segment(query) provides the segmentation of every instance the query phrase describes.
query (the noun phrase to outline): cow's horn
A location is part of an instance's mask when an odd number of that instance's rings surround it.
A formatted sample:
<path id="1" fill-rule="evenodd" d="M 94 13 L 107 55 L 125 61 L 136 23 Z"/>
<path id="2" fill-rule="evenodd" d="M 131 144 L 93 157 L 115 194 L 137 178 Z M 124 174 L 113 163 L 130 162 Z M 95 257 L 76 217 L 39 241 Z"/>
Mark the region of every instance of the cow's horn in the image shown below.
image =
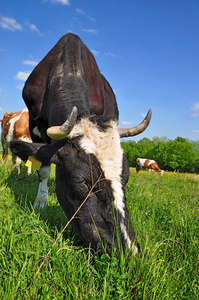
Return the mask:
<path id="1" fill-rule="evenodd" d="M 134 127 L 128 128 L 119 128 L 120 137 L 125 137 L 134 136 L 139 134 L 145 130 L 148 126 L 150 122 L 152 112 L 150 108 L 144 120 L 138 125 Z"/>
<path id="2" fill-rule="evenodd" d="M 60 126 L 53 126 L 47 129 L 47 135 L 51 138 L 56 140 L 60 140 L 66 138 L 66 136 L 70 133 L 74 126 L 77 118 L 77 108 L 78 107 L 74 106 L 70 115 L 68 119 Z"/>

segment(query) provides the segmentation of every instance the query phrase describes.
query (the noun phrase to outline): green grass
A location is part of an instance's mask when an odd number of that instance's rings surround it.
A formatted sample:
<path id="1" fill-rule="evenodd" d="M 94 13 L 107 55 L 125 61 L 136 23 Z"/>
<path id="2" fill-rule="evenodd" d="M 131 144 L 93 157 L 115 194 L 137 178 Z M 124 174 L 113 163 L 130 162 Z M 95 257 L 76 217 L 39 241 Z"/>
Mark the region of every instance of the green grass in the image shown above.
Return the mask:
<path id="1" fill-rule="evenodd" d="M 162 176 L 155 173 L 141 172 L 137 174 L 132 168 L 130 178 L 126 188 L 128 207 L 137 238 L 141 246 L 141 253 L 137 258 L 126 256 L 118 258 L 117 254 L 113 251 L 112 255 L 105 254 L 100 257 L 91 253 L 89 259 L 89 250 L 82 247 L 78 237 L 70 225 L 58 241 L 37 276 L 35 275 L 41 263 L 65 224 L 67 220 L 56 199 L 54 178 L 55 168 L 53 166 L 49 183 L 49 206 L 43 211 L 37 211 L 32 208 L 37 192 L 38 182 L 37 174 L 35 172 L 28 177 L 25 166 L 19 176 L 12 170 L 12 164 L 10 160 L 6 165 L 0 165 L 0 299 L 72 299 L 158 299 L 188 299 L 193 300 L 198 299 L 199 289 L 199 269 L 198 265 L 199 257 L 199 177 L 195 175 L 172 173 L 166 173 Z"/>

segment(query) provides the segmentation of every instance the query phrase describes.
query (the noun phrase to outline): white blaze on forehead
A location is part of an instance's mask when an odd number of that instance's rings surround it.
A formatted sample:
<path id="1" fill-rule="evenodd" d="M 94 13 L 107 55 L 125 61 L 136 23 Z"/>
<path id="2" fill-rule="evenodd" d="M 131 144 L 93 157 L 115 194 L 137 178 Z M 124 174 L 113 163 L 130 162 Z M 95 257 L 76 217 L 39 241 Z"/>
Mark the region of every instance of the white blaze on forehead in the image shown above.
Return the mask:
<path id="1" fill-rule="evenodd" d="M 108 124 L 109 126 L 104 132 L 99 130 L 96 125 L 91 122 L 87 119 L 82 119 L 79 123 L 74 126 L 71 132 L 68 137 L 71 138 L 82 135 L 82 137 L 80 140 L 80 145 L 86 153 L 90 154 L 94 154 L 98 160 L 103 171 L 106 179 L 110 180 L 113 193 L 114 200 L 114 204 L 115 208 L 119 211 L 122 217 L 119 225 L 122 233 L 130 250 L 133 249 L 134 255 L 137 255 L 139 251 L 136 245 L 132 244 L 132 242 L 128 235 L 127 228 L 124 223 L 125 214 L 125 210 L 124 195 L 122 187 L 121 178 L 123 163 L 123 151 L 120 143 L 120 139 L 118 127 L 117 122 L 112 120 Z"/>
<path id="2" fill-rule="evenodd" d="M 83 135 L 83 136 L 80 140 L 80 146 L 84 149 L 86 153 L 90 154 L 94 154 L 98 160 L 103 171 L 106 179 L 110 180 L 114 198 L 114 205 L 118 210 L 121 214 L 124 219 L 125 214 L 124 207 L 125 209 L 124 198 L 124 194 L 122 189 L 121 178 L 123 158 L 123 151 L 120 144 L 120 138 L 117 123 L 116 121 L 110 121 L 108 125 L 111 125 L 104 131 L 99 131 L 96 125 L 91 122 L 87 119 L 82 119 L 79 123 L 75 125 L 69 136 L 71 138 L 76 136 Z"/>

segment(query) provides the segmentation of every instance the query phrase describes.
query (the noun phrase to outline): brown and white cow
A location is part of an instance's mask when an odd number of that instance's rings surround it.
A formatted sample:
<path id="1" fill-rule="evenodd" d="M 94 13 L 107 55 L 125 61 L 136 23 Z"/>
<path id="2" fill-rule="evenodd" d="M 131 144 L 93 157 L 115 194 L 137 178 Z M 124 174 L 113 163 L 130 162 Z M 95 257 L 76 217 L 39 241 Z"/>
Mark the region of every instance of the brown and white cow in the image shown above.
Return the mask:
<path id="1" fill-rule="evenodd" d="M 160 168 L 155 160 L 144 159 L 142 158 L 137 158 L 136 161 L 136 171 L 139 172 L 141 170 L 145 170 L 154 171 L 158 172 L 162 174 L 164 173 L 164 171 L 160 169 Z"/>
<path id="2" fill-rule="evenodd" d="M 14 140 L 19 140 L 28 142 L 32 142 L 29 131 L 29 115 L 28 108 L 27 110 L 26 108 L 21 111 L 15 112 L 9 112 L 5 113 L 2 120 L 0 120 L 1 122 L 1 139 L 3 150 L 3 161 L 6 162 L 8 153 L 9 143 Z M 17 156 L 12 155 L 13 161 L 13 170 L 16 166 L 17 171 L 18 169 L 18 174 L 20 174 L 20 169 L 21 159 Z M 28 174 L 32 173 L 31 172 L 31 168 L 28 168 Z"/>

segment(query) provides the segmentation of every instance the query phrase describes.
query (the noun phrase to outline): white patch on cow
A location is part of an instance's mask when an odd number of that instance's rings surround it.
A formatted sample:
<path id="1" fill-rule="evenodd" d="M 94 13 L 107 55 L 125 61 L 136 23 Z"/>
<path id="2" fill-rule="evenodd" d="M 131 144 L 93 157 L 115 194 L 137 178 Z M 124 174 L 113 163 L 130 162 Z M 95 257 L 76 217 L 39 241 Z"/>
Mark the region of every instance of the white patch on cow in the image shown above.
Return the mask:
<path id="1" fill-rule="evenodd" d="M 143 167 L 146 160 L 146 159 L 139 158 L 139 160 L 138 164 L 142 167 Z M 153 160 L 149 160 L 148 166 L 153 163 L 157 163 Z"/>
<path id="2" fill-rule="evenodd" d="M 127 233 L 126 227 L 122 221 L 120 224 L 120 227 L 127 242 L 127 244 L 129 249 L 133 249 L 132 250 L 134 254 L 135 257 L 139 252 L 139 251 L 136 245 L 132 244 L 132 242 L 129 237 Z"/>
<path id="3" fill-rule="evenodd" d="M 67 73 L 67 76 L 73 76 L 78 77 L 82 77 L 82 73 L 81 70 L 74 70 L 74 72 L 71 72 Z"/>
<path id="4" fill-rule="evenodd" d="M 17 140 L 25 141 L 24 142 L 32 143 L 32 140 L 26 135 L 22 136 Z"/>
<path id="5" fill-rule="evenodd" d="M 16 121 L 16 117 L 15 117 L 11 119 L 10 118 L 9 123 L 10 125 L 7 136 L 6 135 L 6 140 L 8 143 L 12 141 L 13 139 L 14 125 Z"/>
<path id="6" fill-rule="evenodd" d="M 34 135 L 40 137 L 41 139 L 41 134 L 39 130 L 38 131 L 38 127 L 34 127 L 32 132 L 33 132 Z"/>
<path id="7" fill-rule="evenodd" d="M 16 168 L 18 172 L 18 176 L 20 173 L 20 169 L 21 159 L 18 157 L 16 157 L 15 160 L 15 164 L 13 165 L 13 169 Z"/>
<path id="8" fill-rule="evenodd" d="M 12 141 L 13 139 L 14 126 L 16 121 L 17 121 L 19 117 L 15 117 L 9 120 L 10 127 L 9 125 L 9 128 L 8 133 L 6 137 L 6 139 L 8 143 Z"/>
<path id="9" fill-rule="evenodd" d="M 7 136 L 6 135 L 6 140 L 8 143 L 12 141 L 13 139 L 14 126 L 17 120 L 19 120 L 21 116 L 23 113 L 23 112 L 27 111 L 27 108 L 25 108 L 25 110 L 24 108 L 18 116 L 15 116 L 9 120 L 10 125 Z M 6 125 L 8 125 L 7 123 Z"/>
<path id="10" fill-rule="evenodd" d="M 124 194 L 122 189 L 121 178 L 123 159 L 123 151 L 120 142 L 120 138 L 119 134 L 118 125 L 116 121 L 110 121 L 108 125 L 109 125 L 105 132 L 100 131 L 95 124 L 94 124 L 87 119 L 82 119 L 79 123 L 75 125 L 68 137 L 72 138 L 76 136 L 82 135 L 82 138 L 80 140 L 80 145 L 86 153 L 90 154 L 94 154 L 98 160 L 103 171 L 106 179 L 110 180 L 114 198 L 114 205 L 116 209 L 121 213 L 122 219 L 120 225 L 121 230 L 129 248 L 132 248 L 134 255 L 138 255 L 138 249 L 132 242 L 128 235 L 126 226 L 124 224 L 123 220 L 125 217 L 125 211 Z"/>
<path id="11" fill-rule="evenodd" d="M 45 167 L 41 167 L 39 171 L 38 170 L 40 181 L 37 196 L 34 205 L 34 207 L 38 209 L 44 209 L 48 204 L 47 187 L 47 185 L 48 179 L 50 175 L 51 167 L 49 166 L 43 166 Z"/>
<path id="12" fill-rule="evenodd" d="M 124 195 L 122 188 L 121 179 L 123 156 L 123 151 L 120 144 L 120 138 L 117 123 L 116 121 L 110 121 L 108 125 L 109 125 L 105 132 L 99 130 L 96 125 L 91 122 L 87 119 L 82 119 L 79 123 L 75 125 L 69 136 L 70 138 L 81 135 L 83 136 L 80 140 L 80 145 L 86 153 L 90 154 L 94 154 L 98 160 L 103 171 L 106 179 L 111 180 L 111 186 L 113 191 L 114 199 L 114 204 L 124 219 L 125 213 L 124 208 L 125 206 L 123 201 Z"/>
<path id="13" fill-rule="evenodd" d="M 82 136 L 80 140 L 80 145 L 86 153 L 90 154 L 94 154 L 98 160 L 103 171 L 106 179 L 110 180 L 114 198 L 114 204 L 115 208 L 119 211 L 122 217 L 120 224 L 121 231 L 127 243 L 129 249 L 132 249 L 134 255 L 137 255 L 139 251 L 136 245 L 133 244 L 127 232 L 127 229 L 124 223 L 125 215 L 125 210 L 124 195 L 121 182 L 121 178 L 123 163 L 123 152 L 120 141 L 120 137 L 117 122 L 112 120 L 108 124 L 109 126 L 104 132 L 99 130 L 98 127 L 87 119 L 82 119 L 79 123 L 74 126 L 71 132 L 68 137 L 71 138 L 78 136 Z"/>

